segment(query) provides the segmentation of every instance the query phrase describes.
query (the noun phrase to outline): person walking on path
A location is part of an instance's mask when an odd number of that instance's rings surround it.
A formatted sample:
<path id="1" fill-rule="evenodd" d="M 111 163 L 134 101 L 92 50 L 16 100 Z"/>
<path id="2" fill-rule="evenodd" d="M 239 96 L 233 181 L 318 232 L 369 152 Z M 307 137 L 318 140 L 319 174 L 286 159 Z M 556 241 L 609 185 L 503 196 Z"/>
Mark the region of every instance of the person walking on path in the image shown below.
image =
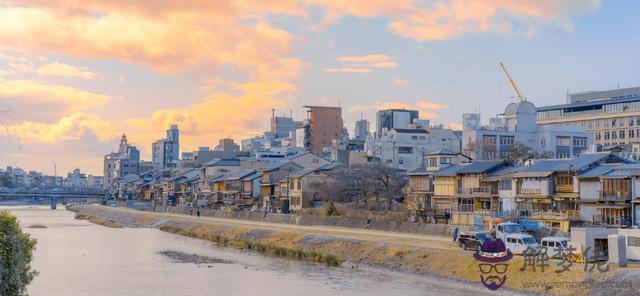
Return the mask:
<path id="1" fill-rule="evenodd" d="M 200 208 L 197 208 L 197 217 L 200 217 Z"/>
<path id="2" fill-rule="evenodd" d="M 453 232 L 453 242 L 456 242 L 457 240 L 459 230 L 458 225 L 456 225 Z"/>

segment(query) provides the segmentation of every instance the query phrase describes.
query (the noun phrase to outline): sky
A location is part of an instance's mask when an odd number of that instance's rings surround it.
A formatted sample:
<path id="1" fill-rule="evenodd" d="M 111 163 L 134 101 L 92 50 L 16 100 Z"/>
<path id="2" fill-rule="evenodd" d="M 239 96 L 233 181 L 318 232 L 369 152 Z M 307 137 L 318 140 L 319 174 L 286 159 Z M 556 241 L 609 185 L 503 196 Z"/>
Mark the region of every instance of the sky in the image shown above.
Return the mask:
<path id="1" fill-rule="evenodd" d="M 422 118 L 459 129 L 463 112 L 480 112 L 484 121 L 503 110 L 515 94 L 498 63 L 504 62 L 524 96 L 538 106 L 565 103 L 567 91 L 601 90 L 640 85 L 639 65 L 640 32 L 637 28 L 640 1 L 552 0 L 323 0 L 253 0 L 219 1 L 193 0 L 86 1 L 0 0 L 0 168 L 9 165 L 53 174 L 55 160 L 60 175 L 77 168 L 88 173 L 102 175 L 103 156 L 115 149 L 123 132 L 141 151 L 142 159 L 150 159 L 151 142 L 162 137 L 172 122 L 180 126 L 182 151 L 193 151 L 199 146 L 215 146 L 222 136 L 239 140 L 268 130 L 271 110 L 303 119 L 305 105 L 342 106 L 344 124 L 352 134 L 355 121 L 362 116 L 375 125 L 375 110 L 395 107 L 418 109 Z"/>

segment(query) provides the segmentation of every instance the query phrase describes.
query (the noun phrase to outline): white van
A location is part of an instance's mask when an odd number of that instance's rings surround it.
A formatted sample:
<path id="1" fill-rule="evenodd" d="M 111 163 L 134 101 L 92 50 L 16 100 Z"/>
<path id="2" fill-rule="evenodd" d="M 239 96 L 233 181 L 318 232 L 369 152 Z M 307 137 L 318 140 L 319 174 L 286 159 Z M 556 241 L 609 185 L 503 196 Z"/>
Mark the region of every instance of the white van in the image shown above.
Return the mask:
<path id="1" fill-rule="evenodd" d="M 523 254 L 527 248 L 531 248 L 537 250 L 539 246 L 534 237 L 530 235 L 521 233 L 513 233 L 508 235 L 507 233 L 505 242 L 506 248 L 510 250 L 514 254 Z"/>
<path id="2" fill-rule="evenodd" d="M 496 236 L 506 242 L 506 236 L 509 234 L 515 233 L 519 233 L 523 231 L 522 227 L 519 224 L 510 222 L 504 222 L 506 223 L 501 223 L 496 226 Z"/>
<path id="3" fill-rule="evenodd" d="M 541 247 L 546 247 L 548 256 L 551 257 L 561 258 L 558 253 L 558 250 L 560 250 L 560 255 L 565 253 L 569 245 L 570 239 L 566 237 L 553 236 L 549 237 L 546 237 L 541 240 Z"/>

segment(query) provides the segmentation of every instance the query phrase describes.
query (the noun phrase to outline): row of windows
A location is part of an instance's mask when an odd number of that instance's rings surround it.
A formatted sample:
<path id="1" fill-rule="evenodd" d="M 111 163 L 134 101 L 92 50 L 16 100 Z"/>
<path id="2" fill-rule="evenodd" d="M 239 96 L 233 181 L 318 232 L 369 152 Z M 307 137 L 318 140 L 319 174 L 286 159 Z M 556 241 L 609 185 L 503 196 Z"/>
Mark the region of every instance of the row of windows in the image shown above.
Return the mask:
<path id="1" fill-rule="evenodd" d="M 572 125 L 579 126 L 583 127 L 587 129 L 614 128 L 619 127 L 627 127 L 640 126 L 640 116 L 635 116 L 631 117 L 623 117 L 607 119 L 600 119 L 579 121 L 566 123 L 566 125 Z"/>
<path id="2" fill-rule="evenodd" d="M 628 135 L 629 140 L 637 137 L 640 138 L 640 129 L 634 129 L 636 130 L 631 129 L 633 130 L 606 131 L 602 132 L 595 132 L 594 135 L 596 141 L 605 140 L 625 139 Z"/>
<path id="3" fill-rule="evenodd" d="M 565 113 L 563 109 L 555 110 L 543 111 L 537 112 L 537 118 L 541 120 L 544 119 L 560 118 L 565 117 L 571 117 L 589 115 L 595 114 L 610 113 L 633 111 L 640 110 L 640 101 L 635 102 L 631 102 L 611 104 L 603 105 L 602 109 L 596 110 L 591 110 L 572 112 L 567 112 Z"/>
<path id="4" fill-rule="evenodd" d="M 427 138 L 424 136 L 414 136 L 416 135 L 410 137 L 412 138 L 410 139 L 415 140 L 424 140 Z"/>

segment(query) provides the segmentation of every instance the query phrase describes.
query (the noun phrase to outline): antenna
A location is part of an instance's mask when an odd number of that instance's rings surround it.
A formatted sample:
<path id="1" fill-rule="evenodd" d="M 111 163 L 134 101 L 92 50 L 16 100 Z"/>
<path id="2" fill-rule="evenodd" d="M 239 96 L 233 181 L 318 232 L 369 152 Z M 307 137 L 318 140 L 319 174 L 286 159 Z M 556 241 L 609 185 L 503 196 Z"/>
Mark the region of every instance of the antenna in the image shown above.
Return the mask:
<path id="1" fill-rule="evenodd" d="M 272 113 L 272 118 L 276 117 L 275 116 L 275 108 L 273 108 L 271 109 Z"/>

